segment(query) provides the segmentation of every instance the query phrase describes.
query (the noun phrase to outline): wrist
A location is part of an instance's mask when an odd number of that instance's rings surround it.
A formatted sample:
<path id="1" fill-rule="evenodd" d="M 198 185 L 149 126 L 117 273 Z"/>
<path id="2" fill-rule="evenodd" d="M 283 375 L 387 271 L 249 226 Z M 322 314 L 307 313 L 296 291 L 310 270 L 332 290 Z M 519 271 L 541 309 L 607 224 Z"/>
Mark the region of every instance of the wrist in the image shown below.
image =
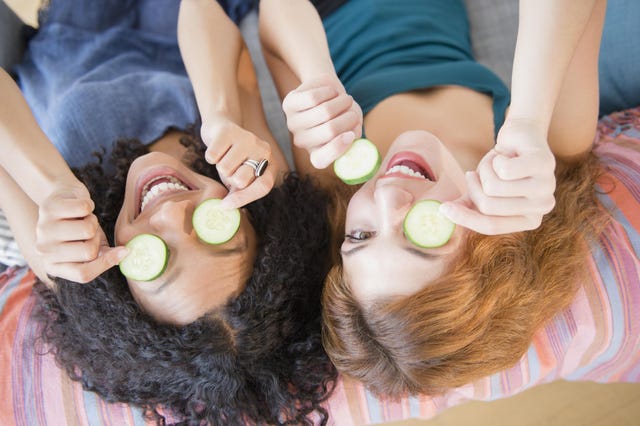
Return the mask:
<path id="1" fill-rule="evenodd" d="M 545 137 L 548 132 L 549 122 L 538 116 L 525 114 L 514 113 L 510 111 L 507 116 L 503 124 L 503 128 L 515 127 L 529 130 L 530 131 L 544 135 Z"/>

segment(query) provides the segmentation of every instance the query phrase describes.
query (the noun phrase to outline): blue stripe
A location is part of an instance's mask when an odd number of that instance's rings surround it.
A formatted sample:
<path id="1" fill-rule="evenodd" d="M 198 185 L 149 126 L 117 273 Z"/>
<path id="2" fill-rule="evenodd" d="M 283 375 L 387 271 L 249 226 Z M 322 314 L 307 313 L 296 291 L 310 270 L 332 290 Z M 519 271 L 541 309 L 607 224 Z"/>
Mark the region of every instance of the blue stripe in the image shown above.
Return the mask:
<path id="1" fill-rule="evenodd" d="M 419 417 L 420 415 L 420 405 L 419 401 L 417 397 L 409 397 L 408 399 L 410 411 L 410 416 L 413 417 Z"/>
<path id="2" fill-rule="evenodd" d="M 28 267 L 24 266 L 25 267 L 18 268 L 15 272 L 15 276 L 6 283 L 0 294 L 0 313 L 3 309 L 6 304 L 9 297 L 15 289 L 20 283 L 28 271 Z M 8 270 L 4 272 L 6 274 Z"/>
<path id="3" fill-rule="evenodd" d="M 380 402 L 373 394 L 366 390 L 365 393 L 367 404 L 368 410 L 370 417 L 371 422 L 382 422 L 383 420 L 382 414 L 382 410 L 380 406 Z"/>
<path id="4" fill-rule="evenodd" d="M 617 354 L 624 340 L 624 330 L 625 326 L 624 321 L 623 307 L 617 287 L 617 282 L 607 254 L 601 246 L 592 246 L 592 253 L 607 294 L 607 299 L 610 305 L 612 334 L 611 339 L 606 350 L 598 356 L 599 357 L 588 365 L 579 368 L 567 376 L 567 380 L 578 380 L 588 373 L 608 362 Z M 612 374 L 610 372 L 607 377 L 597 378 L 598 381 L 605 380 Z"/>
<path id="5" fill-rule="evenodd" d="M 84 405 L 84 410 L 90 426 L 105 425 L 102 421 L 102 417 L 98 408 L 100 402 L 99 398 L 95 393 L 83 390 L 82 394 Z"/>

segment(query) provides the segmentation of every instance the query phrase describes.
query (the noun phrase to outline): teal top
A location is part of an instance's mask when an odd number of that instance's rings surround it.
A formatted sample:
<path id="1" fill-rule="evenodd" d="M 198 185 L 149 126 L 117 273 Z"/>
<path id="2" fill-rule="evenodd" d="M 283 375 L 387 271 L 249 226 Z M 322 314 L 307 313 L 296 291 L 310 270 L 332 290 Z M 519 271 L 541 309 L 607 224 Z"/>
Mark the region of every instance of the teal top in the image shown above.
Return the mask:
<path id="1" fill-rule="evenodd" d="M 471 48 L 469 26 L 465 7 L 461 0 L 349 0 L 323 20 L 332 58 L 338 75 L 347 90 L 361 106 L 365 114 L 386 98 L 395 94 L 442 85 L 453 85 L 464 86 L 493 97 L 495 131 L 500 130 L 510 98 L 508 89 L 499 77 L 487 68 L 474 60 Z"/>

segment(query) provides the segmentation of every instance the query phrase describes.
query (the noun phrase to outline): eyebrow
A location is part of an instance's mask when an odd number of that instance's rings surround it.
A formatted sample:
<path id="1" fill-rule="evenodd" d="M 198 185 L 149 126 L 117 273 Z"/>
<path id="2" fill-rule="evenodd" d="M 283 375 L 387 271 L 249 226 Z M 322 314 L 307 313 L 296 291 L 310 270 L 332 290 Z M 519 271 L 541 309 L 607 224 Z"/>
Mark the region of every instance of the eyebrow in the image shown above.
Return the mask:
<path id="1" fill-rule="evenodd" d="M 248 246 L 248 236 L 245 234 L 240 240 L 239 238 L 237 243 L 231 246 L 220 249 L 209 253 L 210 255 L 223 256 L 228 256 L 239 253 L 245 250 Z M 170 273 L 166 278 L 163 283 L 152 292 L 152 294 L 157 295 L 162 291 L 170 284 L 175 281 L 176 278 L 182 270 L 182 266 L 176 266 Z"/>
<path id="2" fill-rule="evenodd" d="M 414 255 L 424 259 L 434 259 L 441 256 L 437 254 L 426 253 L 411 246 L 404 246 L 402 249 Z M 359 251 L 364 249 L 370 245 L 368 244 L 360 244 L 355 247 L 348 250 L 341 250 L 341 254 L 344 256 L 349 256 Z"/>

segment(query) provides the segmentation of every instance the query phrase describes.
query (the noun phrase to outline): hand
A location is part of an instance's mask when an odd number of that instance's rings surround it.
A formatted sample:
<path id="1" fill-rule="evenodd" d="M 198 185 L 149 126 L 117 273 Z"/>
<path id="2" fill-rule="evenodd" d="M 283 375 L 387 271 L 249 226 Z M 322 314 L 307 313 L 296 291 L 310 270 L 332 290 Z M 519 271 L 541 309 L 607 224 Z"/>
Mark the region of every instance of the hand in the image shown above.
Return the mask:
<path id="1" fill-rule="evenodd" d="M 94 205 L 85 186 L 59 188 L 43 201 L 39 208 L 38 221 L 36 231 L 36 250 L 42 257 L 46 273 L 50 275 L 81 283 L 87 283 L 117 264 L 125 257 L 128 251 L 125 247 L 109 247 L 105 234 L 99 225 L 96 216 L 92 213 Z"/>
<path id="2" fill-rule="evenodd" d="M 287 125 L 293 136 L 294 145 L 307 150 L 310 154 L 310 160 L 314 167 L 322 169 L 327 167 L 349 148 L 352 142 L 361 136 L 362 130 L 363 117 L 361 108 L 347 93 L 337 77 L 325 75 L 305 82 L 286 96 L 283 102 L 283 109 L 287 119 Z"/>
<path id="3" fill-rule="evenodd" d="M 555 160 L 546 140 L 546 130 L 541 128 L 530 122 L 513 120 L 506 122 L 499 132 L 495 148 L 485 155 L 475 172 L 467 172 L 466 177 L 469 192 L 459 199 L 442 205 L 441 211 L 455 223 L 483 234 L 494 235 L 535 229 L 540 226 L 543 216 L 552 210 L 555 205 L 554 193 L 556 184 L 554 172 Z"/>
<path id="4" fill-rule="evenodd" d="M 244 129 L 226 117 L 219 116 L 203 124 L 201 131 L 202 138 L 207 147 L 204 159 L 211 164 L 215 164 L 222 181 L 230 191 L 223 201 L 223 206 L 230 208 L 239 208 L 266 195 L 272 188 L 279 171 L 277 166 L 271 158 L 271 147 L 269 143 L 259 138 L 251 132 Z M 262 177 L 255 177 L 253 168 L 242 163 L 248 159 L 259 161 L 265 158 L 269 163 Z"/>

